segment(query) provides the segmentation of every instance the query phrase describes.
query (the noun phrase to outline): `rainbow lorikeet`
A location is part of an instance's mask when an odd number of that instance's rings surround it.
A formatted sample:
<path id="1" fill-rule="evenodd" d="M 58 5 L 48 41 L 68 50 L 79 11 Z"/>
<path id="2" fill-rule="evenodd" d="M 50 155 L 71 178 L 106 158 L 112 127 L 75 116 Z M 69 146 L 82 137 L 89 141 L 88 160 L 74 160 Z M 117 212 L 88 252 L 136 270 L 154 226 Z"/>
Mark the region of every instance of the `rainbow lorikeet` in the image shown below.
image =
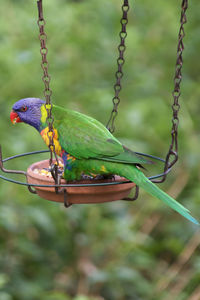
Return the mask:
<path id="1" fill-rule="evenodd" d="M 90 117 L 75 111 L 65 109 L 53 104 L 52 111 L 54 119 L 54 142 L 57 155 L 63 159 L 64 165 L 64 178 L 67 180 L 79 180 L 83 174 L 91 176 L 95 174 L 102 175 L 110 175 L 115 174 L 126 178 L 133 182 L 150 194 L 158 198 L 168 205 L 173 209 L 195 224 L 199 224 L 198 221 L 191 216 L 189 210 L 187 209 L 152 183 L 140 170 L 141 164 L 148 163 L 148 161 L 138 155 L 125 147 L 98 121 Z M 14 104 L 10 116 L 12 123 L 24 122 L 34 127 L 40 134 L 47 145 L 49 144 L 48 127 L 46 122 L 47 114 L 44 101 L 37 98 L 26 98 L 20 100 Z"/>

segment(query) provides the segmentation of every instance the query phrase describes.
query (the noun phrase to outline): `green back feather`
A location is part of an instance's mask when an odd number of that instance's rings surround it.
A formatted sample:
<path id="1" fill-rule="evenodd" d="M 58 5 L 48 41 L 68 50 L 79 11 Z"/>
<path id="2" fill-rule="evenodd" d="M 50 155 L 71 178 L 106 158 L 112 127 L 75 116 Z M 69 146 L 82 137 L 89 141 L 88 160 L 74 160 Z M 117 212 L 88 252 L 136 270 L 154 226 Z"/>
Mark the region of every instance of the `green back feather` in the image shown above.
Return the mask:
<path id="1" fill-rule="evenodd" d="M 63 149 L 75 157 L 81 159 L 94 158 L 104 160 L 120 162 L 132 164 L 141 164 L 148 163 L 147 160 L 137 155 L 132 151 L 124 148 L 122 144 L 109 132 L 105 126 L 98 121 L 88 116 L 82 114 L 78 112 L 58 107 L 58 106 L 53 105 L 54 126 L 58 132 L 59 137 L 59 141 Z"/>

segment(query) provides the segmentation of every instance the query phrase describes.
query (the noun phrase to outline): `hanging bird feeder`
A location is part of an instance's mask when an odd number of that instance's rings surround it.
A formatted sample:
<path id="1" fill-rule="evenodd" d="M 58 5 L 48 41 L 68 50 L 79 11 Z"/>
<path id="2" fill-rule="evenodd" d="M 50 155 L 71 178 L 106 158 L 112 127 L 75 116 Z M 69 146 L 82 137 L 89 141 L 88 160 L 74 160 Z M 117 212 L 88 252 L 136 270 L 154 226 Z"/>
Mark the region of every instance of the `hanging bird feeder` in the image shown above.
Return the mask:
<path id="1" fill-rule="evenodd" d="M 127 200 L 132 201 L 138 198 L 139 189 L 134 183 L 118 176 L 115 176 L 109 179 L 86 179 L 75 182 L 67 182 L 60 176 L 62 161 L 58 158 L 55 150 L 53 125 L 52 106 L 51 98 L 52 92 L 50 88 L 50 77 L 48 71 L 48 65 L 47 54 L 48 50 L 46 44 L 45 21 L 43 15 L 42 0 L 37 1 L 38 9 L 38 19 L 40 46 L 40 51 L 42 58 L 41 66 L 43 71 L 43 80 L 45 88 L 44 93 L 46 101 L 45 107 L 47 112 L 48 133 L 49 143 L 49 150 L 31 152 L 18 155 L 3 159 L 0 145 L 0 168 L 4 173 L 22 175 L 26 176 L 26 182 L 16 180 L 0 175 L 0 178 L 10 182 L 22 185 L 27 186 L 31 193 L 36 193 L 41 197 L 52 201 L 63 202 L 67 208 L 70 204 L 89 203 L 99 203 L 117 200 Z M 162 173 L 149 177 L 153 182 L 158 183 L 165 181 L 167 175 L 178 159 L 178 125 L 179 123 L 178 114 L 180 107 L 179 101 L 180 93 L 180 85 L 182 78 L 182 69 L 183 63 L 182 54 L 184 49 L 183 40 L 185 34 L 184 29 L 184 25 L 187 21 L 186 16 L 186 12 L 188 5 L 188 0 L 182 0 L 181 11 L 180 28 L 178 36 L 177 57 L 175 70 L 172 111 L 173 114 L 172 119 L 171 142 L 165 160 L 154 156 L 141 153 L 136 153 L 142 156 L 158 161 L 164 164 L 164 169 Z M 115 129 L 115 120 L 118 113 L 118 107 L 120 102 L 121 80 L 123 76 L 124 54 L 126 49 L 125 42 L 127 35 L 126 27 L 128 22 L 128 18 L 129 4 L 128 0 L 123 0 L 122 11 L 120 38 L 120 43 L 118 47 L 119 55 L 117 61 L 117 72 L 115 73 L 116 81 L 114 87 L 113 108 L 107 126 L 108 130 L 113 133 Z M 22 157 L 30 156 L 46 152 L 50 152 L 50 159 L 37 162 L 28 167 L 28 171 L 7 170 L 4 166 L 5 162 Z M 134 186 L 135 188 L 135 196 L 132 198 L 127 198 Z"/>

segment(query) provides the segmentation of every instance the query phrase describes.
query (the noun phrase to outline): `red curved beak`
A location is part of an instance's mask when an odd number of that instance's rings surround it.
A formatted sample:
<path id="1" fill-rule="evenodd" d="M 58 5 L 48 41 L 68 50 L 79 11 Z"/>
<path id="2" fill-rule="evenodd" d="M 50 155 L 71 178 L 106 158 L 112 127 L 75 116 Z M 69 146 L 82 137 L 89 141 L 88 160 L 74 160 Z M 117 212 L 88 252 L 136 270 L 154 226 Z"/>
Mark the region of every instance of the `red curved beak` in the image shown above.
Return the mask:
<path id="1" fill-rule="evenodd" d="M 10 119 L 12 123 L 12 124 L 16 124 L 17 123 L 22 122 L 18 115 L 15 111 L 11 111 L 10 115 Z"/>

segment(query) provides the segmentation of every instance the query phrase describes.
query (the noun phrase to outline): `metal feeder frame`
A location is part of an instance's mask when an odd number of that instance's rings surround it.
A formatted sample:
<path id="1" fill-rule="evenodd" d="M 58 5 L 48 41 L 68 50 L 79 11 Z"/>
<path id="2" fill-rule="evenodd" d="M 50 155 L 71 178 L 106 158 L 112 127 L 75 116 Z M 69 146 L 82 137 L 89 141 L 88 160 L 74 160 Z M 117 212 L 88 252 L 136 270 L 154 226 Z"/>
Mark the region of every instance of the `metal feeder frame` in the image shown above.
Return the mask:
<path id="1" fill-rule="evenodd" d="M 64 190 L 64 203 L 66 207 L 67 207 L 71 206 L 67 202 L 67 187 L 74 187 L 95 186 L 102 186 L 113 185 L 130 183 L 132 181 L 122 181 L 120 182 L 116 181 L 105 183 L 98 183 L 76 184 L 78 183 L 72 184 L 53 184 L 48 185 L 42 184 L 31 184 L 27 182 L 18 181 L 4 176 L 0 174 L 0 178 L 6 181 L 17 184 L 21 185 L 26 186 L 31 193 L 36 194 L 36 191 L 32 188 L 35 187 L 50 187 L 57 188 L 57 193 L 59 193 L 59 188 L 63 188 Z M 4 159 L 3 160 L 1 147 L 0 145 L 0 168 L 2 172 L 10 174 L 15 174 L 20 175 L 18 174 L 24 175 L 27 179 L 27 172 L 26 172 L 22 170 L 11 170 L 7 169 L 4 167 L 4 163 L 14 159 L 23 157 L 27 156 L 31 156 L 36 154 L 47 153 L 51 151 L 47 150 L 44 150 L 29 152 L 12 156 Z M 142 153 L 136 152 L 138 155 L 146 157 L 165 163 L 165 160 L 161 158 L 155 156 Z M 164 173 L 159 174 L 148 177 L 153 183 L 155 179 L 163 177 L 163 176 L 168 174 L 171 170 L 171 168 Z M 126 198 L 121 200 L 124 200 L 129 201 L 133 201 L 137 199 L 138 195 L 138 191 L 139 189 L 137 185 L 136 187 L 136 192 L 134 197 L 132 198 Z"/>
<path id="2" fill-rule="evenodd" d="M 50 88 L 50 77 L 48 73 L 48 65 L 47 56 L 48 50 L 46 46 L 46 41 L 47 37 L 44 30 L 45 22 L 43 15 L 42 0 L 37 0 L 38 12 L 38 20 L 40 45 L 41 45 L 40 51 L 42 58 L 41 66 L 43 70 L 43 75 L 42 79 L 45 86 L 44 94 L 46 99 L 47 120 L 49 131 L 49 143 L 49 150 L 34 151 L 16 155 L 3 159 L 2 155 L 1 144 L 0 147 L 0 168 L 3 173 L 20 174 L 27 177 L 27 172 L 20 170 L 9 170 L 3 167 L 5 162 L 18 158 L 43 153 L 50 152 L 49 165 L 51 169 L 52 176 L 55 182 L 55 185 L 30 184 L 27 182 L 17 181 L 7 177 L 0 175 L 0 178 L 6 181 L 21 185 L 27 186 L 29 191 L 35 194 L 36 192 L 32 187 L 54 187 L 57 194 L 60 188 L 64 189 L 64 203 L 67 208 L 70 205 L 67 201 L 67 187 L 99 186 L 123 184 L 131 182 L 129 181 L 103 183 L 73 184 L 59 184 L 58 175 L 58 168 L 56 164 L 53 164 L 53 156 L 55 156 L 56 161 L 58 161 L 53 140 L 54 135 L 53 126 L 52 105 L 51 98 L 52 92 Z M 184 25 L 187 21 L 186 15 L 186 11 L 188 7 L 188 0 L 182 0 L 181 9 L 180 27 L 178 35 L 177 58 L 175 68 L 173 96 L 174 100 L 172 106 L 173 115 L 172 118 L 171 141 L 168 152 L 165 159 L 160 158 L 152 155 L 136 152 L 136 154 L 162 162 L 164 165 L 164 171 L 160 174 L 148 177 L 152 182 L 159 183 L 164 182 L 168 173 L 170 172 L 173 166 L 178 161 L 178 126 L 179 122 L 178 113 L 180 108 L 179 99 L 181 93 L 180 90 L 180 86 L 182 78 L 182 72 L 183 60 L 182 55 L 184 48 L 183 39 L 185 35 Z M 119 55 L 117 62 L 117 72 L 115 73 L 116 81 L 114 88 L 115 95 L 112 100 L 113 106 L 109 120 L 106 126 L 111 133 L 113 133 L 115 129 L 115 120 L 118 113 L 118 106 L 120 102 L 119 94 L 121 90 L 121 80 L 123 76 L 122 68 L 125 62 L 124 53 L 126 49 L 125 42 L 127 35 L 126 26 L 128 22 L 128 18 L 129 4 L 128 0 L 123 0 L 122 11 L 122 17 L 120 21 L 121 25 L 121 30 L 119 34 L 120 38 L 120 43 L 118 47 Z M 134 198 L 126 198 L 122 200 L 132 201 L 137 199 L 139 192 L 139 187 L 136 185 L 136 192 Z"/>

